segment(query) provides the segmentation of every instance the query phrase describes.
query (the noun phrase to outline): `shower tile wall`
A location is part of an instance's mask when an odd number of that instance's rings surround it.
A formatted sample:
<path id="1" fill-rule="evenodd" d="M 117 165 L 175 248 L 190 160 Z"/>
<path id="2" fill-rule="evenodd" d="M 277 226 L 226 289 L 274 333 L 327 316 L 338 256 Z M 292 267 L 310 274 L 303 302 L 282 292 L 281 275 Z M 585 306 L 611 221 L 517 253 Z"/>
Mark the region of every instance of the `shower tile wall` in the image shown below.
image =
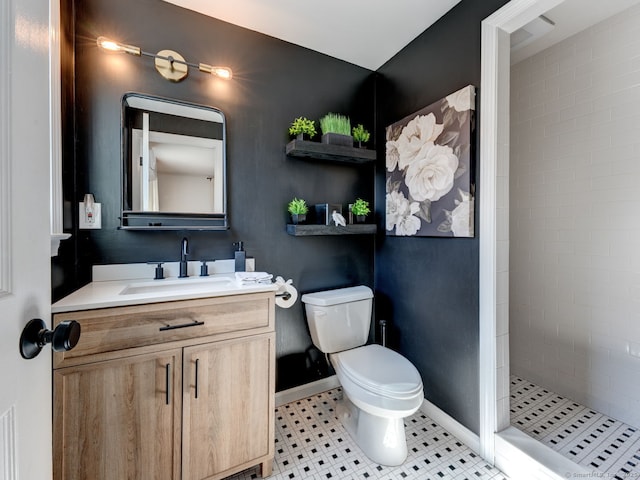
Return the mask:
<path id="1" fill-rule="evenodd" d="M 511 84 L 510 245 L 510 366 L 513 373 L 634 426 L 640 425 L 640 195 L 637 188 L 640 184 L 640 6 L 634 6 L 512 67 Z"/>

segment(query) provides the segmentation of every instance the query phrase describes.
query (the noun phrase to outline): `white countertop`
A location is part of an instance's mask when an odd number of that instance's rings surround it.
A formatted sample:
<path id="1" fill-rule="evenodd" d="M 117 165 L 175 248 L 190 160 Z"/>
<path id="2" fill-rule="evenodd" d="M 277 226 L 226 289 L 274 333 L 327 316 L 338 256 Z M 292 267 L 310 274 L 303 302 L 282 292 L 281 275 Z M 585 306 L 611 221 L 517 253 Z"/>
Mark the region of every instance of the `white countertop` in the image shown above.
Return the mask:
<path id="1" fill-rule="evenodd" d="M 58 313 L 103 308 L 135 305 L 171 301 L 224 296 L 263 292 L 275 292 L 279 287 L 274 283 L 264 284 L 259 283 L 243 284 L 236 280 L 235 273 L 215 273 L 207 277 L 192 276 L 180 279 L 175 277 L 169 277 L 162 280 L 154 280 L 148 277 L 142 278 L 124 278 L 109 280 L 94 281 L 58 301 L 52 305 L 52 313 Z M 95 274 L 94 277 L 105 278 Z M 134 292 L 127 293 L 127 289 Z"/>

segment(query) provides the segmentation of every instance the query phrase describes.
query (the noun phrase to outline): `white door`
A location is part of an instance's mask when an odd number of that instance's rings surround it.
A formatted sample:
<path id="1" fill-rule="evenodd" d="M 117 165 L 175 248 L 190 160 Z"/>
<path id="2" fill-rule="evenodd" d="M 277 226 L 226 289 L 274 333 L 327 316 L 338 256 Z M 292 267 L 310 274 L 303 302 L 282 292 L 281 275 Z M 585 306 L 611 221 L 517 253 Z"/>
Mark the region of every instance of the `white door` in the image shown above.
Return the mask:
<path id="1" fill-rule="evenodd" d="M 51 480 L 51 350 L 47 346 L 36 359 L 22 360 L 18 347 L 20 334 L 25 324 L 32 318 L 42 318 L 50 327 L 50 161 L 49 142 L 50 128 L 49 105 L 49 0 L 1 0 L 0 5 L 0 480 Z"/>

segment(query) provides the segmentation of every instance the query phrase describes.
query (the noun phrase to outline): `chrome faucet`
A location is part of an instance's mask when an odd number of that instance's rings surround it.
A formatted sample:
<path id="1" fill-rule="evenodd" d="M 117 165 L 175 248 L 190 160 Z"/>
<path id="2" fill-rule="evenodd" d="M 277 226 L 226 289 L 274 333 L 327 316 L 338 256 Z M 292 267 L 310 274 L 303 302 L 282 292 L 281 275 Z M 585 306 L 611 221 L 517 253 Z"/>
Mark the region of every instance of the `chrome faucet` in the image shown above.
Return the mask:
<path id="1" fill-rule="evenodd" d="M 181 246 L 181 250 L 180 269 L 179 278 L 184 278 L 188 277 L 187 269 L 188 267 L 187 257 L 189 253 L 188 248 L 188 240 L 186 237 L 182 239 Z"/>

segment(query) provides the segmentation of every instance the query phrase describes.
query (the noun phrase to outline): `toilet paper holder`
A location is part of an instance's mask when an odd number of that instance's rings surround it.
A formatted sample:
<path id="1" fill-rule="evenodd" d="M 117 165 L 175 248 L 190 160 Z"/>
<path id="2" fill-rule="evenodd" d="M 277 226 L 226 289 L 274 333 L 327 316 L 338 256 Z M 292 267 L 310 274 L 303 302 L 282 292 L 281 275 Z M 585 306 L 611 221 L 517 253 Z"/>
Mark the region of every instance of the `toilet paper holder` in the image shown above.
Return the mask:
<path id="1" fill-rule="evenodd" d="M 284 300 L 288 300 L 292 297 L 291 296 L 290 292 L 286 291 L 286 292 L 276 294 L 276 295 L 274 296 L 283 298 Z"/>
<path id="2" fill-rule="evenodd" d="M 298 297 L 298 293 L 296 289 L 293 285 L 293 281 L 290 279 L 285 281 L 283 277 L 277 276 L 274 283 L 278 288 L 275 293 L 275 302 L 277 307 L 284 308 L 291 308 L 296 302 Z"/>

